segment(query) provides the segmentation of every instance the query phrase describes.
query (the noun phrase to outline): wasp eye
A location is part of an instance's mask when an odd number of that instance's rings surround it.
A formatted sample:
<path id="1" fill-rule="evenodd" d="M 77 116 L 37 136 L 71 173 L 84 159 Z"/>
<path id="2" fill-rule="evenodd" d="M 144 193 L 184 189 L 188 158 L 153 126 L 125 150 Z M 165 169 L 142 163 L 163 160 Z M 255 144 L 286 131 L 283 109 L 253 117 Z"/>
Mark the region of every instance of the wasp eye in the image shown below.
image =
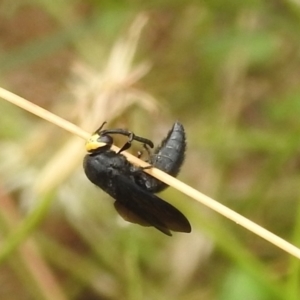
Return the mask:
<path id="1" fill-rule="evenodd" d="M 113 138 L 111 136 L 107 135 L 100 135 L 98 139 L 96 140 L 100 142 L 100 143 L 104 143 L 108 145 L 112 145 L 113 143 Z"/>

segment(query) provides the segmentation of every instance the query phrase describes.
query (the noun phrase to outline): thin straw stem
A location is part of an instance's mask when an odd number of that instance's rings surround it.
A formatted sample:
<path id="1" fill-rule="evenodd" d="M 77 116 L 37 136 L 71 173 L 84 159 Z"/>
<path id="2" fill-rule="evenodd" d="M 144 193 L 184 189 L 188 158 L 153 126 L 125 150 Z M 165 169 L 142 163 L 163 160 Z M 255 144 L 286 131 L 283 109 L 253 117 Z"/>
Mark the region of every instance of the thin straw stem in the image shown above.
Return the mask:
<path id="1" fill-rule="evenodd" d="M 151 168 L 144 171 L 162 181 L 210 208 L 236 223 L 252 232 L 292 255 L 300 259 L 300 249 L 283 239 L 272 233 L 260 226 L 223 205 L 218 202 L 194 189 L 186 184 L 156 168 Z M 54 124 L 84 139 L 88 139 L 91 135 L 75 125 L 28 101 L 0 87 L 0 97 Z M 128 153 L 122 152 L 128 159 L 130 161 L 135 164 L 144 167 L 149 165 L 147 163 Z M 116 151 L 120 149 L 115 146 L 112 148 Z"/>
<path id="2" fill-rule="evenodd" d="M 0 87 L 0 97 L 30 112 L 35 115 L 48 121 L 82 138 L 86 140 L 90 137 L 90 134 L 83 130 L 77 126 L 56 115 L 25 99 L 19 96 Z"/>

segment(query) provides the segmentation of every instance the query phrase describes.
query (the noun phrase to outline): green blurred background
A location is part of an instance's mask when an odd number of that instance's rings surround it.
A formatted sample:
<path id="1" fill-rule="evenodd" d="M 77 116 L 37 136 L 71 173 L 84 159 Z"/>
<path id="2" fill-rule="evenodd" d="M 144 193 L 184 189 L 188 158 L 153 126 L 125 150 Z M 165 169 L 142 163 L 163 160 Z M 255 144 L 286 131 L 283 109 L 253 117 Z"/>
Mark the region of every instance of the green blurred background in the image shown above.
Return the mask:
<path id="1" fill-rule="evenodd" d="M 1 86 L 49 110 L 91 132 L 106 119 L 109 127 L 127 128 L 158 143 L 165 135 L 175 120 L 180 120 L 186 128 L 188 139 L 187 157 L 179 178 L 185 182 L 296 245 L 300 245 L 299 174 L 300 160 L 300 2 L 295 0 L 247 1 L 232 0 L 228 1 L 99 1 L 1 0 L 0 5 L 0 72 Z M 176 234 L 170 238 L 153 229 L 127 224 L 118 217 L 110 198 L 86 179 L 81 167 L 85 141 L 2 100 L 0 104 L 0 225 L 1 233 L 0 256 L 0 298 L 8 300 L 29 299 L 102 299 L 263 300 L 270 299 L 299 300 L 299 261 L 267 242 L 171 188 L 162 193 L 161 197 L 172 203 L 187 215 L 193 227 L 192 234 Z"/>

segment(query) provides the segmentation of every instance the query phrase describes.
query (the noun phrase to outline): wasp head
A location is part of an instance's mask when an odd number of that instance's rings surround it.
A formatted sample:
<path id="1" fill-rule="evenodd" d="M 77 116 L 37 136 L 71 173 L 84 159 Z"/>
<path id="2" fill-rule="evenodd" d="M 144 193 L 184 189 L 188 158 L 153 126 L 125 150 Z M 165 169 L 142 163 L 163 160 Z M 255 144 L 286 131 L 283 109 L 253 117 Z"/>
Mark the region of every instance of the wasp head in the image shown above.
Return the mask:
<path id="1" fill-rule="evenodd" d="M 86 148 L 87 152 L 92 153 L 105 151 L 111 148 L 111 147 L 113 143 L 113 139 L 111 136 L 107 135 L 102 135 L 99 133 L 95 133 L 87 140 L 86 144 Z"/>

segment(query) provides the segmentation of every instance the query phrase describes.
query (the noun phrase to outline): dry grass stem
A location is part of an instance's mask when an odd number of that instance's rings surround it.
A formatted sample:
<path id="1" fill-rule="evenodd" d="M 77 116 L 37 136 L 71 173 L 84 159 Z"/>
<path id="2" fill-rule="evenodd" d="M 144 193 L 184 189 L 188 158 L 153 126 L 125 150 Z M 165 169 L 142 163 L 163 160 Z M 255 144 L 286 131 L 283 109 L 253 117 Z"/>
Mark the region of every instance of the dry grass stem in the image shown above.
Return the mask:
<path id="1" fill-rule="evenodd" d="M 224 216 L 236 223 L 275 245 L 290 254 L 300 259 L 300 249 L 246 218 L 242 216 L 216 201 L 187 185 L 175 178 L 157 169 L 153 168 L 145 171 L 155 177 L 180 191 Z M 0 87 L 0 97 L 52 123 L 84 139 L 89 139 L 90 134 L 73 124 L 30 102 Z M 147 163 L 128 153 L 124 152 L 123 153 L 128 159 L 130 161 L 135 164 L 143 167 L 148 165 Z M 119 148 L 113 145 L 113 150 L 118 150 Z"/>
<path id="2" fill-rule="evenodd" d="M 50 122 L 84 139 L 89 139 L 90 134 L 86 132 L 77 126 L 44 109 L 39 106 L 32 103 L 27 100 L 0 87 L 0 96 L 4 99 L 32 113 L 33 114 Z"/>

